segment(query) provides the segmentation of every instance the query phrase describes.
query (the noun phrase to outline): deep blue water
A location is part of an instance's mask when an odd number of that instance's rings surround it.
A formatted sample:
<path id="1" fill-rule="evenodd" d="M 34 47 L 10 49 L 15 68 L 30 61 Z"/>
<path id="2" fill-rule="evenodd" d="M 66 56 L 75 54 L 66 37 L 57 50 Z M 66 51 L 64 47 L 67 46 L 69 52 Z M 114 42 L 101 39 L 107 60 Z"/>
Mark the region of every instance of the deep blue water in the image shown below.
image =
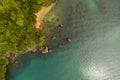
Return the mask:
<path id="1" fill-rule="evenodd" d="M 50 35 L 54 35 L 58 38 L 57 39 L 56 41 L 51 41 L 55 48 L 54 48 L 52 53 L 50 53 L 47 57 L 43 57 L 43 58 L 39 57 L 37 53 L 30 53 L 19 56 L 18 60 L 20 64 L 11 66 L 8 71 L 6 80 L 119 80 L 120 78 L 120 62 L 119 64 L 120 58 L 120 42 L 119 44 L 120 38 L 120 4 L 119 6 L 120 0 L 59 0 L 56 4 L 48 14 L 46 15 L 45 20 L 47 20 L 53 23 L 52 26 L 47 26 L 47 32 L 50 32 Z M 59 49 L 58 47 L 57 49 L 57 44 L 61 42 L 65 44 L 64 48 Z M 72 39 L 72 43 L 66 43 L 65 40 L 66 37 L 70 37 Z M 61 23 L 65 26 L 61 29 L 56 28 L 56 25 L 60 23 Z"/>

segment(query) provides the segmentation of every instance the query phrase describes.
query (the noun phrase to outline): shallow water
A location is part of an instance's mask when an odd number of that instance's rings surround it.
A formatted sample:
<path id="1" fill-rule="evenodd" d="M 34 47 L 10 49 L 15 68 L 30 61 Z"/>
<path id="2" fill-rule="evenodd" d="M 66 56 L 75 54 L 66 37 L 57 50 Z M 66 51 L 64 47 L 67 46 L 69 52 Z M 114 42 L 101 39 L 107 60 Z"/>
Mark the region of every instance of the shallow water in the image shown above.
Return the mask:
<path id="1" fill-rule="evenodd" d="M 120 78 L 120 62 L 119 64 L 120 58 L 120 42 L 119 44 L 120 38 L 120 25 L 119 20 L 120 10 L 119 0 L 59 0 L 50 12 L 46 15 L 45 20 L 47 20 L 53 22 L 53 25 L 48 27 L 48 32 L 55 33 L 50 35 L 58 37 L 57 38 L 57 40 L 53 41 L 54 47 L 55 47 L 52 53 L 46 57 L 42 58 L 37 55 L 38 54 L 25 54 L 23 58 L 23 55 L 18 57 L 19 65 L 13 66 L 9 68 L 7 75 L 7 80 L 119 80 Z M 61 49 L 57 48 L 57 44 L 62 42 L 64 45 L 65 43 L 64 48 Z M 72 43 L 68 44 L 70 43 L 65 42 L 65 38 L 69 36 L 72 40 Z M 65 26 L 61 29 L 59 29 L 55 26 L 60 23 L 61 23 Z"/>

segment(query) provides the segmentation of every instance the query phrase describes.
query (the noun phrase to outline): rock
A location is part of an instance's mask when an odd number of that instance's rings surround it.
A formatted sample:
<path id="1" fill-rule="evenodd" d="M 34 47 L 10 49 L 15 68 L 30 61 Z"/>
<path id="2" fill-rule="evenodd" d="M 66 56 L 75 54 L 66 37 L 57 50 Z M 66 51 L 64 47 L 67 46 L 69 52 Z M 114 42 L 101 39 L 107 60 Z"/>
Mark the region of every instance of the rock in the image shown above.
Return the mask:
<path id="1" fill-rule="evenodd" d="M 53 50 L 51 49 L 49 49 L 50 54 Z"/>
<path id="2" fill-rule="evenodd" d="M 4 57 L 7 58 L 11 58 L 12 56 L 12 52 L 6 52 L 8 53 L 4 54 Z"/>
<path id="3" fill-rule="evenodd" d="M 62 28 L 63 26 L 63 24 L 60 24 L 57 26 Z"/>
<path id="4" fill-rule="evenodd" d="M 48 47 L 46 45 L 42 51 L 42 54 L 47 54 L 49 51 Z"/>
<path id="5" fill-rule="evenodd" d="M 45 48 L 43 47 L 41 47 L 40 46 L 39 51 L 41 51 Z"/>
<path id="6" fill-rule="evenodd" d="M 66 41 L 71 42 L 73 41 L 69 38 L 66 38 Z"/>
<path id="7" fill-rule="evenodd" d="M 16 59 L 14 63 L 17 64 L 19 63 Z"/>
<path id="8" fill-rule="evenodd" d="M 35 46 L 35 52 L 38 51 L 39 51 L 40 47 L 38 46 L 39 45 Z"/>
<path id="9" fill-rule="evenodd" d="M 57 39 L 56 36 L 53 36 L 52 39 L 53 40 Z"/>

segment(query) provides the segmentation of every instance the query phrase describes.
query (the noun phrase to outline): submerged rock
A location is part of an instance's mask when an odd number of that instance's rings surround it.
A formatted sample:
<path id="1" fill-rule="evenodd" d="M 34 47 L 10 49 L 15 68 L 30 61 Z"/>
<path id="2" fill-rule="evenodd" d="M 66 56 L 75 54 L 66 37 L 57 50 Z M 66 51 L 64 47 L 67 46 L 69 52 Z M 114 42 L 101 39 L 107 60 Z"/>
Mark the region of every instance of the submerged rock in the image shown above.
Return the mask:
<path id="1" fill-rule="evenodd" d="M 59 48 L 63 48 L 64 47 L 63 44 L 59 44 L 58 47 Z"/>
<path id="2" fill-rule="evenodd" d="M 56 36 L 53 36 L 52 39 L 53 40 L 57 39 Z"/>
<path id="3" fill-rule="evenodd" d="M 50 54 L 53 50 L 51 49 L 49 50 Z"/>
<path id="4" fill-rule="evenodd" d="M 53 51 L 52 48 L 49 48 L 49 52 L 51 53 Z"/>
<path id="5" fill-rule="evenodd" d="M 63 26 L 63 24 L 57 24 L 59 25 L 57 26 L 62 28 Z"/>
<path id="6" fill-rule="evenodd" d="M 70 38 L 66 38 L 66 42 L 67 40 L 70 44 L 72 41 Z"/>
<path id="7" fill-rule="evenodd" d="M 15 64 L 19 64 L 19 63 L 16 59 L 14 62 Z"/>

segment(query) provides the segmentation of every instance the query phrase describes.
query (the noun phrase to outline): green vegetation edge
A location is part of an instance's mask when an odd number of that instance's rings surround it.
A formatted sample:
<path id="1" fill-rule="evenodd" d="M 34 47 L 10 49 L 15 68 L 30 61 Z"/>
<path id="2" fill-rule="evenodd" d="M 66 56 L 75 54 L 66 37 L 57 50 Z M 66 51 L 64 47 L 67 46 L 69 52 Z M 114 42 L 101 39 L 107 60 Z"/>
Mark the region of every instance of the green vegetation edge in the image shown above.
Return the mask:
<path id="1" fill-rule="evenodd" d="M 7 52 L 12 51 L 24 52 L 27 48 L 33 47 L 31 46 L 36 45 L 42 46 L 44 43 L 44 36 L 41 31 L 37 30 L 34 25 L 35 25 L 36 19 L 35 13 L 39 11 L 40 10 L 42 6 L 48 6 L 53 3 L 54 0 L 0 0 L 0 80 L 5 80 L 6 73 L 7 67 L 7 66 L 9 63 L 8 59 L 4 58 L 3 59 L 3 55 Z"/>

